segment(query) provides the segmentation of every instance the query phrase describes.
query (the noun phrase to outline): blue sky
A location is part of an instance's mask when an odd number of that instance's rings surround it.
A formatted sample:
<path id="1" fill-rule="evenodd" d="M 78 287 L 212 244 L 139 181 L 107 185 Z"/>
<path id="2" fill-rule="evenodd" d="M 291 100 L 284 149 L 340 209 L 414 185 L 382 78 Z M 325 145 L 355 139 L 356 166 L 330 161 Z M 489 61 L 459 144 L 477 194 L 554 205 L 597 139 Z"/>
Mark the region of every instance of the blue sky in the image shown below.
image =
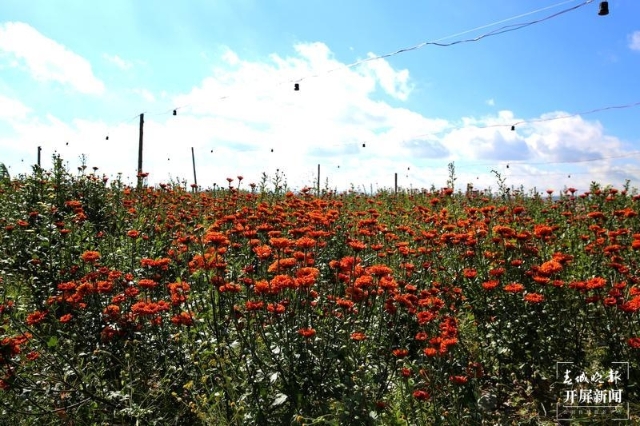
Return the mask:
<path id="1" fill-rule="evenodd" d="M 448 163 L 455 162 L 457 187 L 498 188 L 493 169 L 503 176 L 508 186 L 560 190 L 571 186 L 586 191 L 592 181 L 621 187 L 627 179 L 640 188 L 640 103 L 640 1 L 610 0 L 608 16 L 598 16 L 599 1 L 471 1 L 443 2 L 335 0 L 297 2 L 269 0 L 208 1 L 114 0 L 107 2 L 33 0 L 27 8 L 22 0 L 3 0 L 0 27 L 0 159 L 13 175 L 28 172 L 36 160 L 37 146 L 42 146 L 42 166 L 51 166 L 51 154 L 58 151 L 74 170 L 85 153 L 88 166 L 114 178 L 119 172 L 128 183 L 136 179 L 139 113 L 144 113 L 144 168 L 153 183 L 182 180 L 192 183 L 191 146 L 195 153 L 199 185 L 226 185 L 225 177 L 245 176 L 245 182 L 259 182 L 261 174 L 282 171 L 293 189 L 315 184 L 317 164 L 321 164 L 321 184 L 337 189 L 391 187 L 397 172 L 399 187 L 445 187 Z M 542 21 L 513 31 L 447 47 L 429 46 L 348 67 L 355 62 L 436 40 L 445 43 L 477 38 L 503 26 Z M 581 112 L 626 105 L 585 115 Z M 300 80 L 300 91 L 294 91 L 292 82 Z"/>

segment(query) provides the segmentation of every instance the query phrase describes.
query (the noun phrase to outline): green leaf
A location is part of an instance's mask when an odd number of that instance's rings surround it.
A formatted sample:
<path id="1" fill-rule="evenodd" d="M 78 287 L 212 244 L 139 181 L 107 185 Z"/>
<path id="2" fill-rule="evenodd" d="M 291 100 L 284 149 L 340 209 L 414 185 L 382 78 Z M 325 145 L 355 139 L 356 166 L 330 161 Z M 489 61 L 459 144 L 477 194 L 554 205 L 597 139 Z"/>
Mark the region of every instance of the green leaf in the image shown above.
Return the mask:
<path id="1" fill-rule="evenodd" d="M 47 346 L 50 348 L 56 347 L 58 343 L 58 338 L 55 336 L 51 336 L 47 343 Z"/>

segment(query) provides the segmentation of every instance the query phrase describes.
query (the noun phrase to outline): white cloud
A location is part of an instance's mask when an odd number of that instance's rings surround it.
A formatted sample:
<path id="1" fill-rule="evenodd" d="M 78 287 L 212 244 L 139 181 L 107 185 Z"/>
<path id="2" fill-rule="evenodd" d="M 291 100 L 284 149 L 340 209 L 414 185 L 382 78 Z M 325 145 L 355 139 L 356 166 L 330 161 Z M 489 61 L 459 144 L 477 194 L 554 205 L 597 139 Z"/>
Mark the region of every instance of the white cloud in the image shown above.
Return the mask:
<path id="1" fill-rule="evenodd" d="M 486 99 L 485 103 L 490 106 L 495 106 L 495 100 L 492 98 L 491 98 L 487 100 Z"/>
<path id="2" fill-rule="evenodd" d="M 45 36 L 27 24 L 19 22 L 9 22 L 0 25 L 0 50 L 9 54 L 11 63 L 15 65 L 17 60 L 24 65 L 33 78 L 40 81 L 54 81 L 71 86 L 80 92 L 90 94 L 100 94 L 104 92 L 104 84 L 94 76 L 89 62 L 64 46 Z"/>
<path id="3" fill-rule="evenodd" d="M 273 176 L 277 170 L 284 172 L 291 187 L 298 188 L 315 183 L 317 164 L 321 164 L 321 185 L 328 178 L 330 187 L 345 190 L 352 184 L 359 189 L 393 187 L 395 172 L 401 187 L 444 187 L 448 178 L 447 162 L 455 162 L 459 189 L 471 183 L 477 188 L 498 187 L 491 169 L 500 172 L 508 185 L 560 190 L 565 185 L 587 190 L 592 180 L 620 185 L 628 178 L 639 182 L 638 164 L 632 156 L 624 159 L 624 164 L 611 158 L 628 153 L 621 141 L 607 134 L 599 122 L 578 117 L 563 118 L 567 113 L 554 112 L 527 119 L 505 109 L 480 117 L 471 116 L 452 121 L 432 117 L 380 100 L 379 92 L 409 95 L 412 82 L 407 74 L 395 70 L 387 63 L 373 68 L 365 64 L 349 68 L 335 59 L 327 46 L 321 43 L 297 44 L 293 56 L 272 55 L 264 61 L 247 61 L 228 49 L 222 56 L 223 61 L 204 79 L 188 92 L 170 99 L 169 95 L 158 94 L 158 99 L 180 109 L 177 116 L 151 113 L 145 116 L 144 139 L 144 170 L 151 172 L 150 181 L 155 183 L 177 178 L 192 179 L 191 146 L 195 152 L 198 181 L 203 186 L 226 185 L 225 177 L 245 176 L 245 184 L 259 181 L 263 171 Z M 26 153 L 34 152 L 36 141 L 46 141 L 45 154 L 57 149 L 74 167 L 80 154 L 87 154 L 90 166 L 95 165 L 108 174 L 123 172 L 125 180 L 134 181 L 137 162 L 137 119 L 111 128 L 104 123 L 78 120 L 66 124 L 53 117 L 33 118 L 31 113 L 19 124 L 12 124 L 17 135 L 7 147 L 18 146 Z M 302 79 L 299 91 L 294 91 L 291 81 L 316 74 L 322 77 Z M 511 131 L 511 124 L 528 120 Z M 153 95 L 138 88 L 140 96 Z"/>
<path id="4" fill-rule="evenodd" d="M 31 109 L 26 106 L 18 100 L 10 98 L 0 94 L 0 120 L 5 119 L 22 119 L 26 118 L 27 114 L 31 112 Z"/>
<path id="5" fill-rule="evenodd" d="M 239 62 L 239 58 L 236 53 L 229 49 L 228 48 L 224 54 L 223 53 L 222 59 L 226 61 L 228 64 L 233 66 L 238 64 Z"/>
<path id="6" fill-rule="evenodd" d="M 640 51 L 640 30 L 632 33 L 629 37 L 629 48 L 633 50 Z"/>
<path id="7" fill-rule="evenodd" d="M 133 93 L 137 94 L 143 98 L 146 101 L 150 103 L 155 102 L 156 99 L 152 92 L 148 91 L 150 90 L 139 88 L 137 88 L 132 90 Z"/>
<path id="8" fill-rule="evenodd" d="M 131 62 L 123 59 L 117 55 L 110 55 L 105 53 L 103 56 L 104 59 L 113 64 L 122 70 L 127 70 L 133 67 L 133 63 Z"/>
<path id="9" fill-rule="evenodd" d="M 384 91 L 391 96 L 400 100 L 407 100 L 412 88 L 408 85 L 409 71 L 406 69 L 399 71 L 395 71 L 385 59 L 378 59 L 366 62 L 364 66 L 371 70 L 374 74 Z M 367 57 L 372 58 L 377 56 L 370 52 Z"/>

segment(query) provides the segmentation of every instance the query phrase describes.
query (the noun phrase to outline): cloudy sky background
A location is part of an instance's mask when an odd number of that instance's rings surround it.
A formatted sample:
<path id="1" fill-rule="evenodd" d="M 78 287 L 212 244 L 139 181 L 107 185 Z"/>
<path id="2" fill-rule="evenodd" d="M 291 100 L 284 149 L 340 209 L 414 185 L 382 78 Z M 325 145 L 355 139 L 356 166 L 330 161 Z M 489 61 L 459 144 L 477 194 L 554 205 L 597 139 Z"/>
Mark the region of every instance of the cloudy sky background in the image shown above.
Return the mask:
<path id="1" fill-rule="evenodd" d="M 507 2 L 498 0 L 445 2 L 334 0 L 296 2 L 283 0 L 189 1 L 114 0 L 105 2 L 35 0 L 26 8 L 21 0 L 3 0 L 0 27 L 0 158 L 13 176 L 30 171 L 42 146 L 42 167 L 50 168 L 52 152 L 59 152 L 74 171 L 85 153 L 88 167 L 99 167 L 98 173 L 134 182 L 137 168 L 139 114 L 144 113 L 144 167 L 152 183 L 183 179 L 192 184 L 191 146 L 195 153 L 199 185 L 226 185 L 226 177 L 244 176 L 246 183 L 259 181 L 262 174 L 283 171 L 291 188 L 315 185 L 317 164 L 321 164 L 321 184 L 340 190 L 393 187 L 396 172 L 400 188 L 445 187 L 448 163 L 455 162 L 457 187 L 498 188 L 493 170 L 503 175 L 508 186 L 539 190 L 573 187 L 586 191 L 592 181 L 621 187 L 628 178 L 633 186 L 640 187 L 640 7 L 638 0 L 610 0 L 610 16 L 598 16 L 598 2 L 538 0 Z M 429 45 L 389 57 L 352 64 L 426 42 L 448 43 L 479 37 L 504 26 L 544 20 L 514 31 L 446 47 Z M 293 91 L 293 81 L 299 81 L 301 91 Z M 578 7 L 546 20 L 550 15 Z"/>

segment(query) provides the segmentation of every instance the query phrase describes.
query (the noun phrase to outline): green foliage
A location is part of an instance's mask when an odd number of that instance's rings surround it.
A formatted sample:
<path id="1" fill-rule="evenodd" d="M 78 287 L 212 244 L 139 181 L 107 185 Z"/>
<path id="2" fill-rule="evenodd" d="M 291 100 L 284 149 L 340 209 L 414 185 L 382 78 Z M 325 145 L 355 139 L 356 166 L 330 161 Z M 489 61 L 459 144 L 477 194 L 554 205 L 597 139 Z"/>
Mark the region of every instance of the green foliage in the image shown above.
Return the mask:
<path id="1" fill-rule="evenodd" d="M 72 175 L 55 156 L 53 170 L 35 170 L 3 186 L 0 203 L 0 413 L 8 424 L 49 424 L 384 425 L 554 424 L 556 402 L 561 402 L 566 388 L 556 371 L 557 361 L 570 362 L 573 370 L 595 373 L 624 360 L 630 363 L 630 378 L 623 380 L 624 397 L 635 409 L 640 398 L 638 352 L 630 339 L 640 337 L 638 270 L 637 198 L 627 184 L 622 191 L 593 184 L 589 194 L 562 193 L 558 199 L 525 196 L 523 189 L 510 194 L 498 172 L 499 196 L 454 193 L 455 170 L 452 162 L 447 190 L 339 194 L 326 188 L 317 196 L 311 188 L 294 195 L 280 172 L 245 191 L 240 176 L 235 186 L 189 192 L 183 182 L 133 188 L 80 169 Z"/>

